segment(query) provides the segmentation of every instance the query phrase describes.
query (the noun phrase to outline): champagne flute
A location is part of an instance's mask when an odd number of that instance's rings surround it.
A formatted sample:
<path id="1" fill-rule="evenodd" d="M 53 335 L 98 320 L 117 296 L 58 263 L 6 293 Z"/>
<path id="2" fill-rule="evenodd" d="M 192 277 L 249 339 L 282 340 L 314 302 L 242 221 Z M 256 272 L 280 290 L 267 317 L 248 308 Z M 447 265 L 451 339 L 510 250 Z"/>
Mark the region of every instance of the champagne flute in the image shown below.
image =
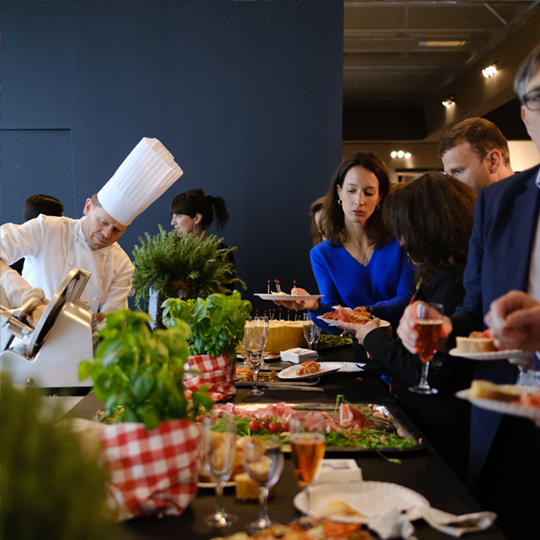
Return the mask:
<path id="1" fill-rule="evenodd" d="M 418 355 L 422 363 L 422 372 L 420 382 L 418 386 L 408 387 L 411 392 L 427 395 L 439 393 L 437 389 L 430 387 L 427 379 L 429 363 L 435 354 L 441 333 L 444 313 L 444 308 L 442 304 L 418 302 L 416 311 L 418 338 Z"/>
<path id="2" fill-rule="evenodd" d="M 248 366 L 253 375 L 253 389 L 246 395 L 264 395 L 263 391 L 257 388 L 258 373 L 263 363 L 263 355 L 265 340 L 264 336 L 255 325 L 251 325 L 251 322 L 246 324 L 244 338 L 244 346 L 248 354 L 247 358 L 246 358 Z"/>
<path id="3" fill-rule="evenodd" d="M 311 507 L 310 503 L 311 489 L 311 485 L 316 477 L 323 459 L 325 451 L 325 424 L 324 417 L 317 413 L 309 413 L 303 418 L 290 418 L 289 423 L 290 434 L 289 439 L 292 449 L 292 454 L 294 465 L 294 472 L 300 487 L 305 488 L 307 503 L 307 514 L 309 515 Z"/>
<path id="4" fill-rule="evenodd" d="M 253 482 L 259 486 L 259 492 L 260 510 L 258 519 L 248 525 L 249 532 L 253 534 L 261 531 L 273 524 L 272 523 L 267 513 L 267 501 L 269 489 L 276 484 L 280 477 L 283 468 L 284 460 L 281 443 L 279 439 L 273 439 L 264 440 L 253 438 L 243 447 L 243 465 L 245 470 Z"/>
<path id="5" fill-rule="evenodd" d="M 310 350 L 314 350 L 320 338 L 321 332 L 321 328 L 315 324 L 313 322 L 309 314 L 305 313 L 303 316 L 303 330 L 304 336 L 308 344 Z"/>
<path id="6" fill-rule="evenodd" d="M 264 343 L 263 344 L 263 350 L 261 355 L 262 359 L 260 369 L 265 369 L 269 367 L 264 361 L 264 348 L 266 344 L 269 332 L 269 318 L 266 316 L 257 316 L 252 318 L 250 322 L 263 336 Z"/>
<path id="7" fill-rule="evenodd" d="M 223 413 L 218 417 L 203 417 L 205 448 L 205 454 L 208 470 L 216 485 L 216 494 L 218 498 L 215 512 L 204 519 L 206 524 L 213 527 L 224 527 L 229 526 L 236 522 L 239 517 L 225 512 L 223 505 L 223 489 L 231 474 L 236 453 L 236 417 L 230 413 Z"/>

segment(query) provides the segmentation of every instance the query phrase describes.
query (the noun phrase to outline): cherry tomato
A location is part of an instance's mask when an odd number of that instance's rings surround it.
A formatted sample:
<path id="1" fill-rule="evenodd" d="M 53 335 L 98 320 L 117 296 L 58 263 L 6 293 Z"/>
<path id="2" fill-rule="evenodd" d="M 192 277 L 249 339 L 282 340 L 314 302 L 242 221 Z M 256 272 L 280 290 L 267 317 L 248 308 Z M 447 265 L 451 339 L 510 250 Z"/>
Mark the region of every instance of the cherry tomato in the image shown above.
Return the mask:
<path id="1" fill-rule="evenodd" d="M 270 421 L 264 421 L 263 423 L 262 421 L 262 425 L 265 429 L 269 430 L 269 427 L 271 423 Z"/>
<path id="2" fill-rule="evenodd" d="M 196 420 L 196 422 L 202 423 L 203 419 L 203 415 L 201 414 L 197 416 L 195 420 Z"/>
<path id="3" fill-rule="evenodd" d="M 289 432 L 289 426 L 288 422 L 284 422 L 281 427 L 283 432 Z"/>
<path id="4" fill-rule="evenodd" d="M 280 432 L 281 430 L 279 424 L 275 423 L 277 422 L 271 421 L 273 422 L 270 422 L 268 427 L 267 428 L 270 432 L 274 434 Z"/>
<path id="5" fill-rule="evenodd" d="M 259 421 L 255 420 L 251 420 L 249 424 L 249 426 L 250 430 L 254 432 L 258 431 L 261 427 L 261 425 Z"/>

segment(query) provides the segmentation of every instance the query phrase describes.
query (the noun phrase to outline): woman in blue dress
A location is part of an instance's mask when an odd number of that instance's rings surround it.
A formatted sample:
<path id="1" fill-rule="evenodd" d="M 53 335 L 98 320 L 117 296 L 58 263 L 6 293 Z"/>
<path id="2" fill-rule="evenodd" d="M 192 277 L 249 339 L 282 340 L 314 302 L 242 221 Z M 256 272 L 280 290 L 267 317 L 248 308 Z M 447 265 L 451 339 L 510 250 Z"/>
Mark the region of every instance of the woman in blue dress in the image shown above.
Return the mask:
<path id="1" fill-rule="evenodd" d="M 326 199 L 322 228 L 327 239 L 313 248 L 310 254 L 313 271 L 318 284 L 321 301 L 275 302 L 293 309 L 308 309 L 313 321 L 330 333 L 341 333 L 339 329 L 328 325 L 317 318 L 337 305 L 352 308 L 360 306 L 369 306 L 377 317 L 389 322 L 395 328 L 414 291 L 415 266 L 409 261 L 406 253 L 388 230 L 383 221 L 381 208 L 390 189 L 390 181 L 385 164 L 377 155 L 367 152 L 358 152 L 342 163 L 332 180 Z M 300 289 L 294 289 L 292 294 L 308 294 Z"/>

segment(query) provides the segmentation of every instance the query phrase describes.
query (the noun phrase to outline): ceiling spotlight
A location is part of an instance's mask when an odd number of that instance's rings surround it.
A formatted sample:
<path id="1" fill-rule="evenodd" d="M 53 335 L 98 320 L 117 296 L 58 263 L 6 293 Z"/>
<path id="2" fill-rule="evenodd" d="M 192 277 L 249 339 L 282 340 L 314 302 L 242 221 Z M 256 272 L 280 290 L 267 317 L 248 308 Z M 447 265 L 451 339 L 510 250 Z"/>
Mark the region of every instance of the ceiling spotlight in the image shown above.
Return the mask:
<path id="1" fill-rule="evenodd" d="M 447 108 L 453 105 L 455 105 L 455 99 L 454 94 L 447 99 L 442 101 L 443 106 L 447 107 Z"/>
<path id="2" fill-rule="evenodd" d="M 491 65 L 483 69 L 482 72 L 483 76 L 487 79 L 491 77 L 496 74 L 498 70 L 495 62 Z"/>
<path id="3" fill-rule="evenodd" d="M 392 158 L 401 158 L 399 159 L 405 158 L 407 159 L 411 157 L 413 155 L 409 152 L 405 152 L 401 150 L 397 151 L 393 150 L 390 154 Z"/>

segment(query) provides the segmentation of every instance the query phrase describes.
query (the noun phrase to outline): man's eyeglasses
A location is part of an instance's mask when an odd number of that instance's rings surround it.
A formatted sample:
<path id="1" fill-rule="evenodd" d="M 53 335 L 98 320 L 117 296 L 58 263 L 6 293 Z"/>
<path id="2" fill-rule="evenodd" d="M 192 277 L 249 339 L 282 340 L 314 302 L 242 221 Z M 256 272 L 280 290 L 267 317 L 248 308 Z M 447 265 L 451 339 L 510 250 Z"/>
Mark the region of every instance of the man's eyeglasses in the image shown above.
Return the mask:
<path id="1" fill-rule="evenodd" d="M 525 107 L 532 111 L 540 110 L 540 89 L 535 89 L 522 96 L 521 100 Z"/>

